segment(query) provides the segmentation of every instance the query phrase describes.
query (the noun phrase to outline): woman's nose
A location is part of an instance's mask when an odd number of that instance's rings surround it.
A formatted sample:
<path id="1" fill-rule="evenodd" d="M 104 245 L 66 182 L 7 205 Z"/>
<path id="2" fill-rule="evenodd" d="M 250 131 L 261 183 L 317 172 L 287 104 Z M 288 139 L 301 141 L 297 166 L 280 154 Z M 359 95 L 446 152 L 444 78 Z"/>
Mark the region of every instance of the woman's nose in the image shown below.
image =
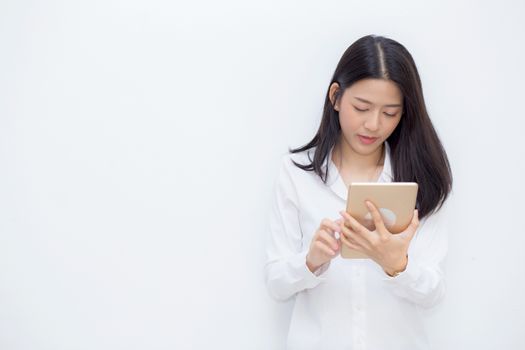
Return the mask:
<path id="1" fill-rule="evenodd" d="M 377 131 L 377 130 L 379 126 L 379 113 L 372 113 L 366 121 L 364 125 L 366 129 L 370 130 L 371 131 Z"/>

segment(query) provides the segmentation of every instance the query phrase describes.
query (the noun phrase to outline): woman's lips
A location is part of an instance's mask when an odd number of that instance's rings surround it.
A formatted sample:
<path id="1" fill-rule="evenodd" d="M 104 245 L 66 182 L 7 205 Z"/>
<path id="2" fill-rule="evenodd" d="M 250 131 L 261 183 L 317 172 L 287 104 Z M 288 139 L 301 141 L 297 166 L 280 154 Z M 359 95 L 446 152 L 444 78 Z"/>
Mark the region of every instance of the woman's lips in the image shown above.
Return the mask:
<path id="1" fill-rule="evenodd" d="M 362 143 L 366 145 L 369 145 L 375 142 L 378 138 L 376 137 L 369 137 L 361 135 L 358 135 L 359 138 Z"/>

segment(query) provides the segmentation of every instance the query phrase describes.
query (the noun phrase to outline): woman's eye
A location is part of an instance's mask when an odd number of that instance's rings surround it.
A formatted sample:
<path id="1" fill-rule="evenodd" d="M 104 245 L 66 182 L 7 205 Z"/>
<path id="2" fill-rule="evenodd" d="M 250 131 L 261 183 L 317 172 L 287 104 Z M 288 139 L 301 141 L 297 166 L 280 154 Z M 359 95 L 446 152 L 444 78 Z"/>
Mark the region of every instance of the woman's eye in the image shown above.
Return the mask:
<path id="1" fill-rule="evenodd" d="M 360 109 L 354 106 L 354 108 L 356 111 L 363 112 L 368 111 L 368 109 Z M 397 113 L 391 114 L 385 112 L 384 114 L 388 116 L 389 117 L 395 117 Z"/>

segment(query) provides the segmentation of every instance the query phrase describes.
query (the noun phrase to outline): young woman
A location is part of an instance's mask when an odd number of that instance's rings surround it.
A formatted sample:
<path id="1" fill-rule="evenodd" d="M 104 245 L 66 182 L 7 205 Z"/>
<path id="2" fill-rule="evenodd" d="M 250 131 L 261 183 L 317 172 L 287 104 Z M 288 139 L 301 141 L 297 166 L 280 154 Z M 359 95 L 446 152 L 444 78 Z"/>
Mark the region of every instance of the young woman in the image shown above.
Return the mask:
<path id="1" fill-rule="evenodd" d="M 397 349 L 404 350 L 429 348 L 419 309 L 432 307 L 441 301 L 445 293 L 444 264 L 448 246 L 443 205 L 452 188 L 452 175 L 446 154 L 429 118 L 425 105 L 420 78 L 412 57 L 403 45 L 385 37 L 370 35 L 359 39 L 346 50 L 339 62 L 327 91 L 322 119 L 318 131 L 310 142 L 284 156 L 276 183 L 274 200 L 270 218 L 270 237 L 267 248 L 266 281 L 269 292 L 277 300 L 295 299 L 287 343 L 287 349 L 365 349 L 372 350 Z M 369 209 L 375 224 L 375 230 L 368 230 L 344 211 L 348 187 L 351 182 L 417 182 L 419 186 L 416 208 L 411 224 L 404 232 L 393 235 L 385 227 L 376 207 L 369 202 Z M 339 254 L 342 244 L 366 254 L 370 259 L 342 259 Z"/>

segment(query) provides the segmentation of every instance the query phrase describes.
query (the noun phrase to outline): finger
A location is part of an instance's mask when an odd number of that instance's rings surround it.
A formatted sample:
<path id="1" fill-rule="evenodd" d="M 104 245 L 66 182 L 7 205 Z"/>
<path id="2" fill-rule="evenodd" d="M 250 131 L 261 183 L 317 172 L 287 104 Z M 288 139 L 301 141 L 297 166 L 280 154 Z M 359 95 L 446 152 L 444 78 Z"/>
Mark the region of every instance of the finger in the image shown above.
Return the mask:
<path id="1" fill-rule="evenodd" d="M 419 213 L 418 209 L 415 209 L 414 211 L 414 215 L 412 221 L 416 228 L 417 227 L 419 226 Z"/>
<path id="2" fill-rule="evenodd" d="M 411 222 L 408 229 L 407 228 L 409 242 L 411 239 L 412 241 L 412 239 L 417 231 L 417 229 L 419 225 L 419 213 L 417 209 L 415 209 L 414 212 Z"/>
<path id="3" fill-rule="evenodd" d="M 340 218 L 334 221 L 337 224 L 338 228 L 336 232 L 337 232 L 337 235 L 334 236 L 338 239 L 342 234 L 341 231 L 342 231 L 341 226 L 343 225 L 344 221 L 342 218 Z"/>
<path id="4" fill-rule="evenodd" d="M 336 255 L 336 252 L 330 248 L 321 241 L 317 240 L 314 244 L 317 250 L 324 254 L 328 256 L 333 257 Z"/>
<path id="5" fill-rule="evenodd" d="M 346 239 L 351 241 L 353 243 L 363 247 L 369 250 L 370 244 L 366 238 L 361 235 L 357 233 L 352 229 L 347 227 L 343 224 L 341 227 L 342 233 L 341 237 L 345 237 Z"/>
<path id="6" fill-rule="evenodd" d="M 345 240 L 356 246 L 362 247 L 355 239 L 350 236 L 343 234 L 340 239 L 341 241 Z"/>
<path id="7" fill-rule="evenodd" d="M 318 239 L 322 240 L 326 244 L 330 247 L 335 251 L 336 251 L 339 249 L 339 245 L 336 239 L 331 235 L 327 232 L 323 230 L 321 230 L 319 234 Z"/>
<path id="8" fill-rule="evenodd" d="M 366 242 L 370 242 L 370 232 L 367 228 L 362 225 L 348 213 L 344 211 L 339 212 L 345 220 L 345 223 L 349 224 L 351 230 L 358 236 L 362 237 Z"/>
<path id="9" fill-rule="evenodd" d="M 389 232 L 384 224 L 384 222 L 381 215 L 374 204 L 370 201 L 365 201 L 365 205 L 366 204 L 371 215 L 372 215 L 376 230 L 382 237 L 386 237 Z"/>
<path id="10" fill-rule="evenodd" d="M 323 219 L 320 226 L 321 229 L 325 229 L 326 230 L 333 236 L 335 235 L 335 232 L 339 232 L 340 226 L 333 221 L 329 219 Z"/>
<path id="11" fill-rule="evenodd" d="M 348 247 L 354 250 L 361 251 L 362 253 L 363 249 L 363 248 L 343 235 L 342 234 L 341 239 L 342 243 Z"/>

